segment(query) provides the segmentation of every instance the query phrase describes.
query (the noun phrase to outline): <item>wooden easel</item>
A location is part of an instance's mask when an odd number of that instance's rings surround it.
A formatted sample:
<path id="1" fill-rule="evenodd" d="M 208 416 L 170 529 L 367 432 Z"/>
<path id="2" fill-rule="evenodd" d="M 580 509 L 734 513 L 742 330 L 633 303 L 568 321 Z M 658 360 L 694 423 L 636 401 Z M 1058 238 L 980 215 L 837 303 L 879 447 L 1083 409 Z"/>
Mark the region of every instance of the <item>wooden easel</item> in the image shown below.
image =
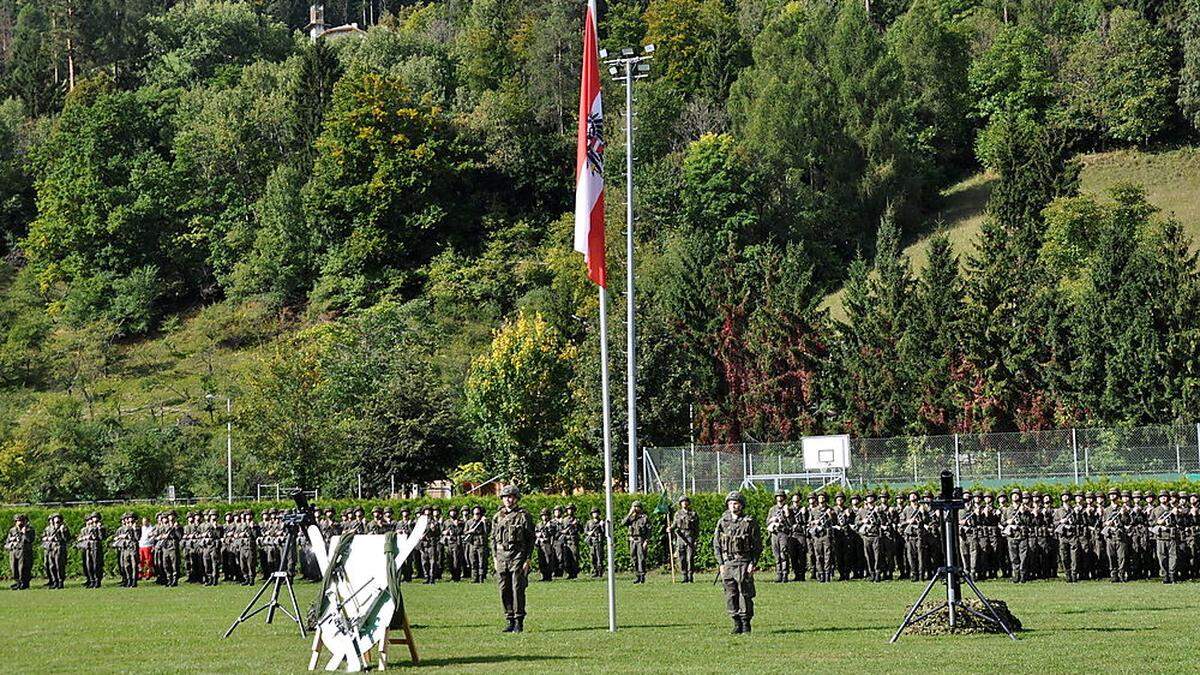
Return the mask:
<path id="1" fill-rule="evenodd" d="M 407 645 L 411 660 L 413 665 L 419 665 L 419 659 L 409 621 L 406 612 L 402 614 L 400 629 L 404 636 L 393 636 L 390 628 L 385 629 L 383 640 L 379 644 L 379 657 L 377 661 L 377 670 L 386 670 L 388 663 L 388 645 Z M 323 644 L 321 638 L 321 631 L 317 630 L 314 636 L 309 670 L 315 670 Z M 373 649 L 363 652 L 364 669 L 369 669 Z"/>
<path id="2" fill-rule="evenodd" d="M 413 665 L 419 665 L 419 659 L 415 644 L 406 612 L 401 615 L 401 629 L 403 633 L 403 637 L 392 637 L 390 629 L 385 630 L 384 638 L 380 645 L 380 650 L 378 666 L 379 671 L 387 668 L 388 654 L 388 645 L 407 645 L 411 660 Z"/>

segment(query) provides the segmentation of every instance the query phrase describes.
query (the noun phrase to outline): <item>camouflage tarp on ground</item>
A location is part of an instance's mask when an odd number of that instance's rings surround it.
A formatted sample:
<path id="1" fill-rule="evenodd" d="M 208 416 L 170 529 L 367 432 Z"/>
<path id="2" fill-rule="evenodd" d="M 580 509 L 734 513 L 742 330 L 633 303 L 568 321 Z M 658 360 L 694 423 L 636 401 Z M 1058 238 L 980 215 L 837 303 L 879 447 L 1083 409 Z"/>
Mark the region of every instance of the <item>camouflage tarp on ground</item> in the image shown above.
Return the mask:
<path id="1" fill-rule="evenodd" d="M 949 624 L 949 614 L 946 608 L 942 609 L 918 623 L 905 628 L 903 635 L 940 635 L 951 634 L 1004 633 L 1003 629 L 992 621 L 986 621 L 960 609 L 955 612 L 955 627 L 952 631 Z M 1009 610 L 1005 602 L 993 599 L 988 600 L 997 613 L 1014 632 L 1021 630 L 1021 623 Z M 963 599 L 964 604 L 985 616 L 991 616 L 986 608 L 977 598 Z M 927 600 L 914 616 L 920 616 L 925 612 L 932 610 L 945 600 Z"/>

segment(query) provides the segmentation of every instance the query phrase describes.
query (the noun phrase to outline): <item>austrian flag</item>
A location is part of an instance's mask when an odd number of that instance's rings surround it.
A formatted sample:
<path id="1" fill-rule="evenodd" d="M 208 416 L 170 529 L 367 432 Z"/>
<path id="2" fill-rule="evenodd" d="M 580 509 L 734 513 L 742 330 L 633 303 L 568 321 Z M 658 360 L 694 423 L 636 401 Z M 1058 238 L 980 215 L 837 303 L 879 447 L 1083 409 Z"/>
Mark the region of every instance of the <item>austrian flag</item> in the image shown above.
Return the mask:
<path id="1" fill-rule="evenodd" d="M 574 249 L 584 255 L 589 278 L 600 287 L 606 287 L 604 218 L 603 157 L 604 148 L 600 77 L 599 73 L 596 0 L 588 0 L 583 35 L 583 61 L 577 143 L 577 152 Z"/>

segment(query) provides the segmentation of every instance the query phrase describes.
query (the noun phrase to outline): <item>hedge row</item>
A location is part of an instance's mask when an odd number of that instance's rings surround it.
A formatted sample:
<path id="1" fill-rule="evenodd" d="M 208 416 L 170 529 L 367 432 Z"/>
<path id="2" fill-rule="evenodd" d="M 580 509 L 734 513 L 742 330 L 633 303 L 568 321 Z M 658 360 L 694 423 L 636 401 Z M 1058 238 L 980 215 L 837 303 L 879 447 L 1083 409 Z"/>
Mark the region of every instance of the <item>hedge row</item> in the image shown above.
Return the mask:
<path id="1" fill-rule="evenodd" d="M 0 507 L 0 520 L 6 533 L 17 513 L 26 513 L 37 531 L 39 542 L 35 544 L 35 575 L 43 576 L 40 536 L 50 514 L 60 512 L 73 535 L 79 531 L 87 514 L 98 510 L 111 533 L 119 526 L 121 515 L 128 510 L 153 522 L 156 512 L 173 507 L 182 520 L 188 510 L 216 508 L 222 515 L 227 511 L 249 509 L 257 515 L 266 508 L 292 508 L 292 503 L 270 502 L 250 502 L 229 504 L 216 502 L 191 506 L 149 505 L 127 505 L 60 507 Z M 641 500 L 655 525 L 656 536 L 650 541 L 649 558 L 655 565 L 666 565 L 667 543 L 663 534 L 666 517 L 653 514 L 659 503 L 665 501 L 674 508 L 674 499 L 665 499 L 660 495 L 636 495 L 614 494 L 614 515 L 617 522 L 615 557 L 618 568 L 627 570 L 629 559 L 628 544 L 619 523 L 635 500 Z M 427 504 L 439 506 L 444 513 L 451 505 L 458 508 L 482 505 L 490 515 L 499 507 L 496 497 L 456 497 L 449 499 L 386 500 L 322 500 L 319 507 L 332 506 L 340 512 L 347 507 L 363 506 L 369 512 L 375 505 L 392 506 L 398 518 L 400 508 L 407 507 L 415 511 Z M 699 513 L 702 531 L 702 542 L 697 553 L 697 564 L 706 569 L 716 567 L 708 535 L 724 508 L 724 494 L 701 493 L 690 496 L 692 507 Z M 536 519 L 541 509 L 571 503 L 576 505 L 578 519 L 587 520 L 592 508 L 604 509 L 603 494 L 587 494 L 568 497 L 532 493 L 521 500 L 522 504 Z M 1082 490 L 1103 491 L 1113 487 L 1134 490 L 1200 490 L 1200 484 L 1186 481 L 1123 481 L 1091 483 L 1077 487 Z M 771 492 L 763 490 L 746 490 L 748 510 L 763 522 L 773 501 Z M 1055 494 L 1076 487 L 1058 484 L 1014 485 L 1002 489 L 1017 487 Z M 80 552 L 72 547 L 67 574 L 81 576 Z M 105 562 L 111 576 L 116 574 L 116 552 L 108 548 Z M 587 545 L 581 543 L 582 564 L 588 569 Z M 10 572 L 6 555 L 0 578 L 6 578 Z M 771 564 L 769 546 L 765 545 L 763 565 Z M 864 494 L 869 490 L 853 490 L 845 494 Z M 933 486 L 923 486 L 921 490 L 934 490 Z"/>

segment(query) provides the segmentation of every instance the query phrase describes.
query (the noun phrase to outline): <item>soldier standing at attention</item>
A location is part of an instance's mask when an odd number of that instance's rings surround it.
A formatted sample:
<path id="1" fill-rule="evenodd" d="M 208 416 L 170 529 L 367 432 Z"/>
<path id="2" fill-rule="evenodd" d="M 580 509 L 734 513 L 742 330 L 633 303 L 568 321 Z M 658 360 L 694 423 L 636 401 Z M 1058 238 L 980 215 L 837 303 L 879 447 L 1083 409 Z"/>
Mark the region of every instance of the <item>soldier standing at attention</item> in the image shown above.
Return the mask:
<path id="1" fill-rule="evenodd" d="M 451 507 L 442 523 L 441 542 L 445 560 L 453 581 L 459 581 L 464 575 L 464 563 L 465 559 L 462 540 L 463 524 L 459 519 L 457 508 Z"/>
<path id="2" fill-rule="evenodd" d="M 719 572 L 724 589 L 727 609 L 733 621 L 732 634 L 751 633 L 755 592 L 753 574 L 763 547 L 758 523 L 754 518 L 745 513 L 745 500 L 739 491 L 731 491 L 726 498 L 727 510 L 718 521 L 715 529 L 713 541 L 715 557 L 719 565 Z"/>
<path id="3" fill-rule="evenodd" d="M 562 577 L 565 571 L 562 546 L 563 544 L 561 528 L 564 510 L 560 504 L 553 507 L 551 514 L 551 521 L 553 525 L 554 536 L 552 542 L 553 552 L 554 568 L 553 575 L 555 578 Z"/>
<path id="4" fill-rule="evenodd" d="M 85 525 L 80 531 L 76 541 L 76 546 L 82 550 L 82 567 L 85 577 L 85 588 L 100 588 L 103 574 L 103 563 L 104 541 L 108 536 L 102 524 L 100 514 L 92 511 L 85 520 Z"/>
<path id="5" fill-rule="evenodd" d="M 423 511 L 427 518 L 427 528 L 419 546 L 421 552 L 422 572 L 425 584 L 435 584 L 438 568 L 438 545 L 440 537 L 440 523 L 433 509 L 427 506 Z"/>
<path id="6" fill-rule="evenodd" d="M 819 582 L 823 583 L 832 581 L 833 571 L 833 529 L 836 524 L 836 516 L 828 505 L 826 493 L 821 493 L 816 497 L 817 505 L 809 507 L 808 520 L 808 533 L 814 557 L 814 574 Z M 810 494 L 810 502 L 814 499 Z"/>
<path id="7" fill-rule="evenodd" d="M 978 578 L 980 542 L 981 530 L 978 521 L 982 505 L 981 495 L 977 493 L 973 494 L 968 491 L 963 491 L 964 507 L 961 511 L 959 523 L 962 556 L 967 573 L 973 578 Z"/>
<path id="8" fill-rule="evenodd" d="M 221 565 L 225 581 L 234 582 L 240 575 L 236 554 L 236 522 L 234 512 L 225 512 L 222 530 L 222 540 L 221 544 L 222 556 Z"/>
<path id="9" fill-rule="evenodd" d="M 524 619 L 526 615 L 526 589 L 534 540 L 534 524 L 528 513 L 518 505 L 520 494 L 515 485 L 506 485 L 500 492 L 502 506 L 492 519 L 491 544 L 494 566 L 497 574 L 502 604 L 508 624 L 503 632 L 522 632 Z"/>
<path id="10" fill-rule="evenodd" d="M 60 514 L 56 512 L 50 515 L 48 525 L 42 537 L 42 545 L 45 552 L 45 567 L 48 580 L 48 587 L 54 589 L 62 589 L 64 585 L 67 562 L 68 547 L 71 540 L 71 535 Z"/>
<path id="11" fill-rule="evenodd" d="M 1178 516 L 1176 510 L 1170 503 L 1170 498 L 1166 490 L 1158 492 L 1159 504 L 1151 511 L 1150 530 L 1156 539 L 1156 555 L 1163 584 L 1169 584 L 1175 581 L 1178 562 L 1178 553 L 1176 531 L 1178 524 Z"/>
<path id="12" fill-rule="evenodd" d="M 592 508 L 591 513 L 591 518 L 585 527 L 584 535 L 589 547 L 592 570 L 592 577 L 596 578 L 601 577 L 606 566 L 605 555 L 606 538 L 605 524 L 600 517 L 600 512 L 599 508 Z"/>
<path id="13" fill-rule="evenodd" d="M 645 583 L 646 569 L 646 561 L 650 531 L 648 519 L 644 512 L 641 501 L 634 501 L 629 512 L 622 522 L 627 528 L 632 567 L 636 575 L 634 583 Z"/>
<path id="14" fill-rule="evenodd" d="M 122 516 L 121 525 L 115 532 L 111 544 L 112 548 L 116 549 L 118 557 L 118 569 L 121 576 L 121 587 L 131 588 L 137 586 L 140 530 L 133 512 L 125 512 Z"/>
<path id="15" fill-rule="evenodd" d="M 770 537 L 772 554 L 775 560 L 776 574 L 775 583 L 783 583 L 787 581 L 789 576 L 787 551 L 793 519 L 787 499 L 787 493 L 783 490 L 776 490 L 774 494 L 774 504 L 769 510 L 766 523 L 766 528 Z"/>
<path id="16" fill-rule="evenodd" d="M 1071 498 L 1070 493 L 1064 492 L 1061 496 L 1061 505 L 1053 512 L 1054 530 L 1058 544 L 1058 557 L 1062 564 L 1064 576 L 1069 584 L 1078 580 L 1080 564 L 1080 551 L 1078 540 L 1081 528 L 1080 516 L 1070 502 Z"/>
<path id="17" fill-rule="evenodd" d="M 383 534 L 388 531 L 383 519 L 383 510 L 381 506 L 377 506 L 372 509 L 372 517 L 366 527 L 367 534 Z"/>
<path id="18" fill-rule="evenodd" d="M 883 520 L 876 506 L 877 495 L 873 492 L 867 494 L 866 505 L 861 507 L 855 519 L 857 533 L 861 538 L 866 567 L 866 572 L 871 581 L 878 582 L 882 580 L 880 566 L 880 562 L 882 555 L 881 539 L 884 527 Z"/>
<path id="19" fill-rule="evenodd" d="M 807 548 L 807 567 L 812 570 L 813 579 L 817 581 L 822 572 L 823 568 L 818 566 L 816 559 L 816 546 L 809 528 L 810 520 L 818 507 L 818 494 L 810 492 L 807 498 L 807 505 L 804 511 L 806 550 Z"/>
<path id="20" fill-rule="evenodd" d="M 1032 515 L 1029 511 L 1027 505 L 1031 499 L 1023 503 L 1021 493 L 1015 489 L 1012 494 L 1012 504 L 1005 516 L 1003 532 L 1008 542 L 1010 563 L 1012 570 L 1012 582 L 1017 583 L 1023 583 L 1029 580 L 1031 571 L 1028 567 L 1029 557 L 1029 539 L 1032 527 Z"/>
<path id="21" fill-rule="evenodd" d="M 471 519 L 466 523 L 463 536 L 465 543 L 467 561 L 472 577 L 472 583 L 483 583 L 486 575 L 486 552 L 488 544 L 488 523 L 484 515 L 484 509 L 480 506 L 474 506 L 471 512 Z"/>
<path id="22" fill-rule="evenodd" d="M 540 520 L 535 526 L 535 543 L 538 554 L 539 570 L 542 581 L 552 581 L 556 567 L 555 556 L 555 542 L 557 529 L 555 523 L 551 520 L 549 508 L 542 508 L 540 512 Z"/>
<path id="23" fill-rule="evenodd" d="M 576 505 L 568 504 L 566 508 L 566 515 L 559 520 L 558 534 L 559 538 L 558 561 L 561 569 L 568 579 L 577 579 L 580 569 L 579 556 L 579 546 L 580 524 L 576 516 Z"/>
<path id="24" fill-rule="evenodd" d="M 182 534 L 182 529 L 177 520 L 177 515 L 175 511 L 170 511 L 166 513 L 164 528 L 157 541 L 162 551 L 163 566 L 166 579 L 166 585 L 173 587 L 177 586 L 180 572 L 179 565 L 179 544 Z"/>
<path id="25" fill-rule="evenodd" d="M 926 521 L 925 513 L 921 508 L 917 492 L 911 491 L 909 495 L 909 503 L 901 513 L 901 533 L 904 537 L 905 547 L 905 558 L 910 580 L 917 581 L 922 580 L 926 571 L 925 557 L 922 546 L 923 534 Z"/>
<path id="26" fill-rule="evenodd" d="M 807 511 L 798 492 L 791 496 L 792 527 L 789 533 L 787 554 L 790 568 L 793 574 L 792 581 L 803 581 L 806 575 L 807 567 Z"/>
<path id="27" fill-rule="evenodd" d="M 33 527 L 28 524 L 28 517 L 24 514 L 17 514 L 14 519 L 14 525 L 8 532 L 5 543 L 5 549 L 9 552 L 10 566 L 10 571 L 13 581 L 9 589 L 16 590 L 28 589 L 32 577 L 33 545 L 36 534 Z"/>
<path id="28" fill-rule="evenodd" d="M 673 517 L 671 528 L 671 535 L 674 539 L 682 579 L 682 583 L 689 583 L 694 581 L 695 554 L 696 546 L 699 536 L 699 518 L 697 513 L 690 508 L 690 500 L 686 495 L 679 498 L 680 507 Z"/>
<path id="29" fill-rule="evenodd" d="M 206 521 L 199 529 L 199 546 L 202 558 L 204 573 L 204 584 L 210 586 L 218 586 L 220 581 L 220 565 L 222 557 L 223 528 L 219 521 L 218 512 L 214 509 L 210 509 L 205 513 Z"/>
<path id="30" fill-rule="evenodd" d="M 1103 509 L 1101 534 L 1105 543 L 1106 557 L 1112 583 L 1129 581 L 1129 536 L 1133 523 L 1133 515 L 1128 505 L 1119 502 L 1119 494 L 1115 489 L 1110 491 L 1111 504 Z"/>

